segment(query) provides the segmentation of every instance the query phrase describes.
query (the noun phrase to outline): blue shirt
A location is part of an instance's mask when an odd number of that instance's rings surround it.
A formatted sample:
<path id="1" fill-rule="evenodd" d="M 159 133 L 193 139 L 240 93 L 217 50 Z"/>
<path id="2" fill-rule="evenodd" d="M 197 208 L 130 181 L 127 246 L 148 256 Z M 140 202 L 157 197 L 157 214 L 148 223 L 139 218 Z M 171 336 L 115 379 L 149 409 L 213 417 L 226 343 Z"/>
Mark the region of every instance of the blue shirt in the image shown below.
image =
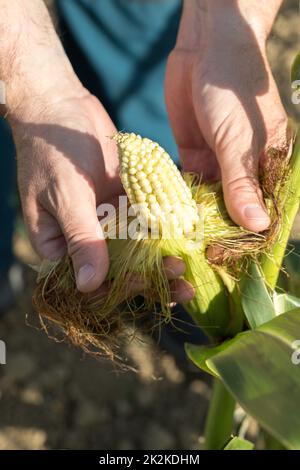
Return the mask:
<path id="1" fill-rule="evenodd" d="M 113 117 L 119 130 L 136 132 L 156 140 L 177 160 L 177 150 L 167 116 L 164 98 L 164 80 L 166 60 L 175 43 L 180 16 L 181 4 L 180 0 L 57 0 L 58 13 L 63 20 L 61 28 L 62 40 L 71 47 L 65 46 L 75 69 L 84 85 L 101 100 Z"/>

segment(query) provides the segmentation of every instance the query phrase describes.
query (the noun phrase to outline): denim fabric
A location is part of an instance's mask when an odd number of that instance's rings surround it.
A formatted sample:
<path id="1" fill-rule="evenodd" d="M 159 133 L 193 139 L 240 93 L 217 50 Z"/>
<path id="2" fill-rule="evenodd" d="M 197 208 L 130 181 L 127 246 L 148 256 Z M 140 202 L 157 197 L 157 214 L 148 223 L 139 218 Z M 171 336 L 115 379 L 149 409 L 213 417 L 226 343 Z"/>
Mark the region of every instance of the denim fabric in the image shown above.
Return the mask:
<path id="1" fill-rule="evenodd" d="M 0 119 L 0 276 L 7 271 L 13 261 L 12 238 L 15 214 L 15 207 L 14 200 L 16 188 L 15 185 L 15 150 L 10 130 L 4 119 Z"/>
<path id="2" fill-rule="evenodd" d="M 178 163 L 176 146 L 168 120 L 164 99 L 164 77 L 167 56 L 175 44 L 181 10 L 181 0 L 57 0 L 57 5 L 61 20 L 61 37 L 74 68 L 84 85 L 100 99 L 114 120 L 119 130 L 133 131 L 158 141 Z"/>

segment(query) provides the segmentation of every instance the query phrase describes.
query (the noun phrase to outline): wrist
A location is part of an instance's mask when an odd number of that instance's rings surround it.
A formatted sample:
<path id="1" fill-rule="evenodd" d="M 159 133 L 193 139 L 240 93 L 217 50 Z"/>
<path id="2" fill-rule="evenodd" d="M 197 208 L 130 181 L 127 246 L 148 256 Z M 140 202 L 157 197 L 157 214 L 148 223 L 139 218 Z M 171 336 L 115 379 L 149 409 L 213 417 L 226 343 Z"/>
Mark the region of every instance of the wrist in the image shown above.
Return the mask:
<path id="1" fill-rule="evenodd" d="M 196 50 L 204 45 L 208 42 L 215 42 L 215 38 L 218 37 L 217 42 L 226 41 L 230 41 L 233 45 L 236 43 L 246 43 L 249 39 L 250 32 L 260 44 L 264 44 L 271 29 L 282 0 L 268 0 L 268 2 L 262 2 L 259 0 L 184 0 L 184 6 L 176 46 L 178 48 L 188 50 Z"/>
<path id="2" fill-rule="evenodd" d="M 82 97 L 86 92 L 69 64 L 59 58 L 54 56 L 53 51 L 45 51 L 43 58 L 46 64 L 37 67 L 39 60 L 39 52 L 32 58 L 35 65 L 29 60 L 23 59 L 14 70 L 14 75 L 5 79 L 5 97 L 4 116 L 12 126 L 15 121 L 35 119 L 39 115 L 47 113 L 47 109 L 51 109 L 55 104 L 61 101 L 77 97 Z"/>
<path id="3" fill-rule="evenodd" d="M 0 19 L 0 34 L 7 38 L 0 49 L 0 79 L 4 85 L 5 91 L 5 104 L 0 107 L 0 113 L 10 120 L 17 118 L 27 110 L 34 111 L 35 104 L 58 99 L 81 93 L 82 87 L 71 66 L 52 24 L 50 17 L 43 1 L 39 0 L 31 0 L 31 9 L 19 0 L 2 1 L 1 5 L 3 13 Z"/>
<path id="4" fill-rule="evenodd" d="M 22 69 L 22 80 L 12 80 L 5 83 L 6 94 L 5 99 L 5 103 L 2 114 L 12 126 L 15 121 L 28 121 L 34 119 L 39 115 L 41 116 L 49 111 L 55 104 L 67 99 L 84 96 L 85 92 L 83 87 L 75 75 L 73 76 L 63 69 L 57 74 L 57 67 L 53 69 L 56 71 L 54 79 L 52 80 L 48 78 L 52 75 L 41 73 L 36 75 L 26 67 L 26 70 Z"/>

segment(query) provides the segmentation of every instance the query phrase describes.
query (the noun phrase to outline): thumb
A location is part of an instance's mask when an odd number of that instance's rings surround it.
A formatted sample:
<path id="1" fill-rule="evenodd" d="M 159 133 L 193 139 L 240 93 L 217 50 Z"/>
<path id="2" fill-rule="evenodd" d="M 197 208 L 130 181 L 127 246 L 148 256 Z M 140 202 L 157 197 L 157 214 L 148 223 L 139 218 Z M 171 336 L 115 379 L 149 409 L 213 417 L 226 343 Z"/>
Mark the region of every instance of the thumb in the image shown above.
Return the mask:
<path id="1" fill-rule="evenodd" d="M 258 169 L 259 161 L 258 157 L 252 154 L 251 145 L 245 146 L 242 145 L 243 136 L 239 135 L 234 141 L 230 141 L 230 145 L 225 145 L 218 149 L 217 155 L 221 170 L 224 198 L 227 209 L 232 219 L 238 224 L 249 230 L 256 232 L 260 232 L 267 229 L 271 223 L 265 207 L 258 179 Z M 238 143 L 238 148 L 235 147 Z"/>
<path id="2" fill-rule="evenodd" d="M 107 246 L 96 213 L 96 209 L 93 203 L 89 203 L 85 201 L 85 203 L 77 204 L 75 208 L 69 209 L 68 212 L 64 210 L 64 214 L 59 217 L 58 221 L 65 237 L 70 257 L 71 255 L 76 278 L 77 287 L 82 293 L 91 292 L 99 288 L 105 279 L 109 268 L 109 260 Z"/>

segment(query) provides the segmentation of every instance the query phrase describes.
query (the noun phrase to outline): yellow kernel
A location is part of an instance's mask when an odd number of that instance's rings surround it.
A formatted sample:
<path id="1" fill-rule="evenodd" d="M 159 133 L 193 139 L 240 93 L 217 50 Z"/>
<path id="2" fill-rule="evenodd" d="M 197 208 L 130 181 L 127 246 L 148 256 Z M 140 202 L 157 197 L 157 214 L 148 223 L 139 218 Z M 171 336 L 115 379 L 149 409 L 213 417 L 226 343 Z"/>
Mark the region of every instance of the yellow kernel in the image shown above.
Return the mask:
<path id="1" fill-rule="evenodd" d="M 136 201 L 139 203 L 145 202 L 146 200 L 146 195 L 142 193 L 140 194 L 136 194 L 135 197 Z"/>
<path id="2" fill-rule="evenodd" d="M 161 214 L 161 208 L 159 204 L 157 203 L 152 203 L 151 206 L 151 213 L 157 216 Z"/>
<path id="3" fill-rule="evenodd" d="M 136 176 L 132 175 L 130 175 L 129 179 L 131 183 L 137 183 L 138 182 L 138 178 Z"/>
<path id="4" fill-rule="evenodd" d="M 143 171 L 139 171 L 136 173 L 136 177 L 141 180 L 146 179 L 147 176 L 146 175 Z"/>
<path id="5" fill-rule="evenodd" d="M 149 194 L 152 193 L 152 189 L 150 185 L 145 185 L 144 187 L 143 185 L 143 190 L 147 193 Z"/>
<path id="6" fill-rule="evenodd" d="M 144 171 L 148 174 L 149 174 L 153 172 L 153 166 L 150 164 L 148 162 L 146 166 L 145 164 Z"/>
<path id="7" fill-rule="evenodd" d="M 167 200 L 167 196 L 164 192 L 160 191 L 158 192 L 156 192 L 156 197 L 160 203 L 162 203 Z"/>
<path id="8" fill-rule="evenodd" d="M 158 149 L 154 149 L 152 152 L 152 157 L 159 159 L 161 158 L 161 153 Z"/>
<path id="9" fill-rule="evenodd" d="M 156 203 L 156 199 L 155 195 L 151 194 L 148 196 L 148 199 L 149 203 Z"/>
<path id="10" fill-rule="evenodd" d="M 158 175 L 155 173 L 153 173 L 149 175 L 148 178 L 150 181 L 154 182 L 158 180 Z"/>

